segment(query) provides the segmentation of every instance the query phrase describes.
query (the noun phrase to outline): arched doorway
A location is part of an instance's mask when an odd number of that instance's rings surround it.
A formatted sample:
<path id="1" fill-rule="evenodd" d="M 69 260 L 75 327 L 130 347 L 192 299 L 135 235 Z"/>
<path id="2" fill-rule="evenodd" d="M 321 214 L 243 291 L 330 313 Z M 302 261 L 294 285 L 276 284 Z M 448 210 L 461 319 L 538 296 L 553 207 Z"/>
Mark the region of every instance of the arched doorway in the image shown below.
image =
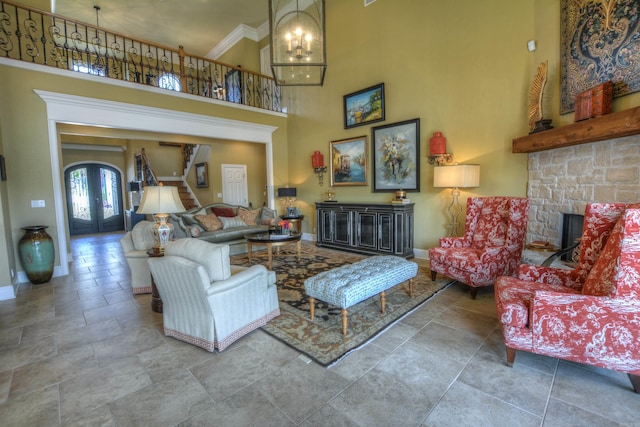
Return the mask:
<path id="1" fill-rule="evenodd" d="M 65 170 L 65 185 L 70 235 L 102 233 L 123 230 L 124 226 L 121 180 L 120 172 L 114 168 L 104 164 L 86 163 L 72 166 Z"/>

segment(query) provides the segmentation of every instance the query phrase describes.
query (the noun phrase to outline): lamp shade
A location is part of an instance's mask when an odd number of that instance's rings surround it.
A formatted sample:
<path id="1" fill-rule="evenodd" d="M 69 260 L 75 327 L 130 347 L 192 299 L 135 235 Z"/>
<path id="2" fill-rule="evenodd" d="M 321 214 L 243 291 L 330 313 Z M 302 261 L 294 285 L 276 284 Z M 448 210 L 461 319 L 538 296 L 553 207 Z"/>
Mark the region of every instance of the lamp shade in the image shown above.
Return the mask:
<path id="1" fill-rule="evenodd" d="M 277 84 L 281 86 L 293 86 L 322 85 L 326 69 L 325 0 L 269 0 L 269 21 L 271 56 L 271 66 L 274 78 Z"/>
<path id="2" fill-rule="evenodd" d="M 480 165 L 454 165 L 452 166 L 438 166 L 434 168 L 434 187 L 459 188 L 479 187 L 480 170 Z"/>
<path id="3" fill-rule="evenodd" d="M 278 197 L 296 197 L 297 193 L 296 188 L 284 187 L 286 188 L 279 188 L 277 194 L 278 192 Z"/>
<path id="4" fill-rule="evenodd" d="M 173 186 L 146 186 L 144 189 L 143 197 L 137 212 L 139 214 L 163 214 L 183 212 L 186 210 L 183 205 L 180 198 L 177 187 Z"/>

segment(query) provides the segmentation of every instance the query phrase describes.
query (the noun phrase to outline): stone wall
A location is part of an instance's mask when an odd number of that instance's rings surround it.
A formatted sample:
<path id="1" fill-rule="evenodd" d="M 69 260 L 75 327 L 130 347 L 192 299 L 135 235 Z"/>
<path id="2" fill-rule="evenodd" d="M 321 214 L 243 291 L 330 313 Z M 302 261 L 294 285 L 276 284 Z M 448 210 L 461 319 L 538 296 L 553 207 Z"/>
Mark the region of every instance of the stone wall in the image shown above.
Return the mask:
<path id="1" fill-rule="evenodd" d="M 531 200 L 526 241 L 544 240 L 560 247 L 561 231 L 561 213 L 583 214 L 587 202 L 640 202 L 640 135 L 627 137 L 538 152 L 529 154 L 528 196 Z"/>

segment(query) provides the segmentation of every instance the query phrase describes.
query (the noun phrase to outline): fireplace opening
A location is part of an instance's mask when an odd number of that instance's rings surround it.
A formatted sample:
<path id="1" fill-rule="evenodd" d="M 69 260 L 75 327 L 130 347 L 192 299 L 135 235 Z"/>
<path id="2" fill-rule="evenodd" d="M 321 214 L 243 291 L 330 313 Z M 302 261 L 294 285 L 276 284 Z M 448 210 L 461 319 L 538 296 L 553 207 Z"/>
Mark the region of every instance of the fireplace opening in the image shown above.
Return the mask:
<path id="1" fill-rule="evenodd" d="M 578 214 L 562 213 L 562 220 L 561 243 L 561 250 L 564 250 L 572 246 L 581 238 L 584 219 L 584 215 Z M 560 257 L 563 261 L 576 262 L 579 254 L 579 244 L 575 250 L 564 254 Z"/>

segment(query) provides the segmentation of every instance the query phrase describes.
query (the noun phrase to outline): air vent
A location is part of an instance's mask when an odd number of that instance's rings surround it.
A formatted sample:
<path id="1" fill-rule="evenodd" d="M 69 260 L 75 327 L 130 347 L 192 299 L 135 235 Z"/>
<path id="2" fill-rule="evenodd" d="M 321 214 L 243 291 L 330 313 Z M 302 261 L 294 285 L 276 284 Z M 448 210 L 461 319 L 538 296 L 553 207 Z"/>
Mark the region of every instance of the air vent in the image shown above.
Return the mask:
<path id="1" fill-rule="evenodd" d="M 377 0 L 364 0 L 364 5 L 365 7 L 368 6 L 376 1 Z"/>

